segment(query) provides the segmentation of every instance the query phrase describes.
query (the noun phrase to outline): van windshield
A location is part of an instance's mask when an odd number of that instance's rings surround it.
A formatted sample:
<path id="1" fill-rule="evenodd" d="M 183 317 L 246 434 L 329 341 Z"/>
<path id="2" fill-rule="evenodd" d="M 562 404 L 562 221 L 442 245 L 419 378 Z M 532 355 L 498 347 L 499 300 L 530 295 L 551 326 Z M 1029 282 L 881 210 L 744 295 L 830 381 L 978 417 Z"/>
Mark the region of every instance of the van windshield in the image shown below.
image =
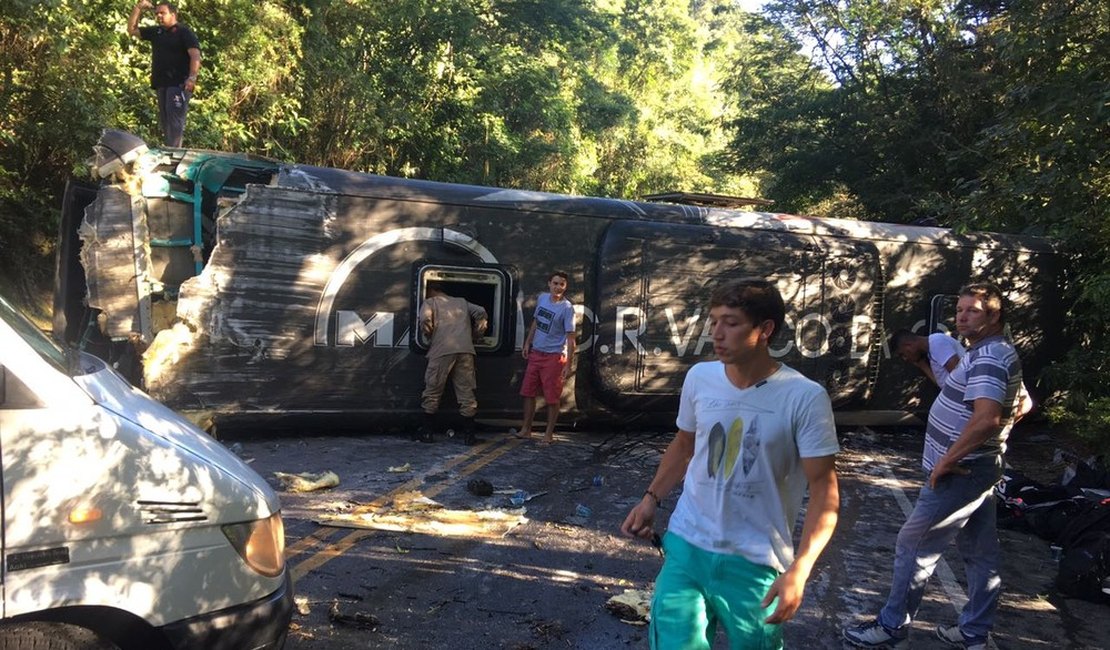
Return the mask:
<path id="1" fill-rule="evenodd" d="M 0 296 L 0 318 L 8 325 L 44 359 L 63 373 L 69 374 L 66 354 L 64 350 L 43 333 L 28 319 L 10 304 L 7 300 Z"/>

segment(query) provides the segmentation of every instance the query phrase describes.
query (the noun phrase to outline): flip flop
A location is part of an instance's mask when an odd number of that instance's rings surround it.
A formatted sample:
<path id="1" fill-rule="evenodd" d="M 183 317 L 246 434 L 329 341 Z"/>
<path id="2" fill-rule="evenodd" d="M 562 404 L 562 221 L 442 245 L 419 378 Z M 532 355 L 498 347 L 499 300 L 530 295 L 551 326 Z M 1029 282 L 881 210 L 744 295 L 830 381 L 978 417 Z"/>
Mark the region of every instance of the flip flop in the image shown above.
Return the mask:
<path id="1" fill-rule="evenodd" d="M 533 436 L 529 435 L 525 435 L 520 433 L 515 433 L 511 434 L 511 436 L 516 439 L 523 440 L 531 440 Z"/>

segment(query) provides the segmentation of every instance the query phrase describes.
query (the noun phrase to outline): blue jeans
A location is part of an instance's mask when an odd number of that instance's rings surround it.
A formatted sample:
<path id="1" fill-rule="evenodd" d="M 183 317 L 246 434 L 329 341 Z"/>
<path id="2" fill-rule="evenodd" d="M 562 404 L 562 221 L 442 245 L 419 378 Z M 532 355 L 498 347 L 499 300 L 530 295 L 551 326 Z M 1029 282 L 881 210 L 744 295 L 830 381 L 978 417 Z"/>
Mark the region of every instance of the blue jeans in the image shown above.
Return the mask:
<path id="1" fill-rule="evenodd" d="M 183 137 L 188 107 L 192 94 L 186 91 L 183 86 L 157 87 L 159 126 L 162 131 L 165 145 L 172 147 L 182 147 Z"/>
<path id="2" fill-rule="evenodd" d="M 959 618 L 959 627 L 966 637 L 985 638 L 992 629 L 1001 588 L 997 568 L 1000 550 L 996 526 L 996 515 L 993 488 L 1002 475 L 1000 457 L 991 456 L 960 463 L 971 472 L 965 475 L 949 474 L 938 481 L 936 490 L 924 485 L 911 514 L 900 530 L 897 539 L 891 589 L 886 603 L 879 615 L 879 622 L 888 629 L 899 629 L 914 619 L 922 600 L 926 584 L 947 546 L 955 539 L 964 560 L 969 599 Z"/>

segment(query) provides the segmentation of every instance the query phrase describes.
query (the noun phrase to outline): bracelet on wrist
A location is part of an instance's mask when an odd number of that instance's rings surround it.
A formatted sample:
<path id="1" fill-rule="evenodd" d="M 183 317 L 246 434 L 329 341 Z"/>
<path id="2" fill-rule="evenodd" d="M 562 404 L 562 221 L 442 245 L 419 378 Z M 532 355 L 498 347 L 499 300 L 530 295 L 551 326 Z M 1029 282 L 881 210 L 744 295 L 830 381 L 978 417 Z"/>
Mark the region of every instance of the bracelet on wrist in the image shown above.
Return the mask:
<path id="1" fill-rule="evenodd" d="M 656 507 L 660 507 L 662 501 L 660 497 L 650 489 L 645 491 L 644 496 L 650 496 L 655 503 Z"/>

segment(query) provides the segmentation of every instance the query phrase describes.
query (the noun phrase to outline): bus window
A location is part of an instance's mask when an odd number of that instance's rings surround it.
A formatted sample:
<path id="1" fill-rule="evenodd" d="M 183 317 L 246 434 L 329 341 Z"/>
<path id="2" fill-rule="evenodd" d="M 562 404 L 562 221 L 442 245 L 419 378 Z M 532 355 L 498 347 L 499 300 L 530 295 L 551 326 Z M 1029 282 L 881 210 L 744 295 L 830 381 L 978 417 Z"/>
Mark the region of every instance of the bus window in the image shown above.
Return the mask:
<path id="1" fill-rule="evenodd" d="M 414 263 L 414 281 L 410 323 L 418 323 L 418 311 L 425 298 L 429 283 L 436 283 L 450 296 L 463 298 L 484 308 L 488 316 L 488 326 L 483 336 L 475 342 L 475 350 L 478 355 L 509 354 L 512 349 L 515 312 L 512 308 L 512 276 L 508 269 L 500 265 L 473 265 L 443 264 L 426 261 Z M 414 336 L 410 339 L 413 351 L 423 354 L 428 350 L 429 342 L 419 327 L 414 327 Z"/>

